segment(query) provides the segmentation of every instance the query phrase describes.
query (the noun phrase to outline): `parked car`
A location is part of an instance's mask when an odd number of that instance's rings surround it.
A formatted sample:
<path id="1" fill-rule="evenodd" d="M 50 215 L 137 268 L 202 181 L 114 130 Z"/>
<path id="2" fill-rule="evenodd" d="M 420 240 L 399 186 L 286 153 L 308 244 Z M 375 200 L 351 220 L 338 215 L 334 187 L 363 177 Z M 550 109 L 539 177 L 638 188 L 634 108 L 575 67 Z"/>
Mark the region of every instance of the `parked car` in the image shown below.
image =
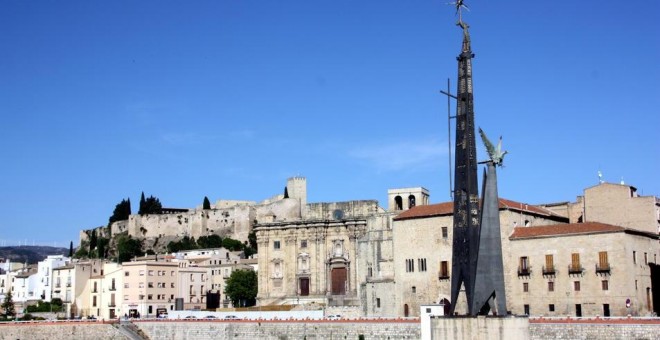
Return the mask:
<path id="1" fill-rule="evenodd" d="M 239 318 L 237 316 L 233 315 L 228 315 L 223 319 L 228 320 L 238 320 Z"/>
<path id="2" fill-rule="evenodd" d="M 336 314 L 334 315 L 330 315 L 326 316 L 327 319 L 332 320 L 338 320 L 342 318 L 341 315 Z"/>

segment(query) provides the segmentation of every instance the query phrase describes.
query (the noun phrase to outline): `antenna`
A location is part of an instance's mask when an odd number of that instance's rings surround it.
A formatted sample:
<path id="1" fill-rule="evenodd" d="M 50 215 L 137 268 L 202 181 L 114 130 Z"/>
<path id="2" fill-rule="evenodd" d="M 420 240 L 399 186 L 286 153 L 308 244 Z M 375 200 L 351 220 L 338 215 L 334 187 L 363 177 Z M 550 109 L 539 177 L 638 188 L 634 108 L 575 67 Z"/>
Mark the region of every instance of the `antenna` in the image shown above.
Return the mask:
<path id="1" fill-rule="evenodd" d="M 450 77 L 447 80 L 447 91 L 442 91 L 439 92 L 447 96 L 447 111 L 448 133 L 448 156 L 449 178 L 449 188 L 450 198 L 454 199 L 453 197 L 452 169 L 451 171 L 452 165 L 451 138 L 451 119 L 456 117 L 451 115 L 451 98 L 457 99 L 457 97 L 451 94 L 450 89 L 451 89 L 450 84 Z"/>

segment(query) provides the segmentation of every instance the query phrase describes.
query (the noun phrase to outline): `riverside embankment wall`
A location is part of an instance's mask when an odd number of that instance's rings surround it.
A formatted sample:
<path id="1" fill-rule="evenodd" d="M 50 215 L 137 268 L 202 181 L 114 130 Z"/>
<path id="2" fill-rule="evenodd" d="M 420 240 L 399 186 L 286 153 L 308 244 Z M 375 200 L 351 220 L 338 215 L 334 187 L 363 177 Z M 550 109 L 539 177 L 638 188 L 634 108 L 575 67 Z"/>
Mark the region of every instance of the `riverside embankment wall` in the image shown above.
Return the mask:
<path id="1" fill-rule="evenodd" d="M 0 340 L 29 340 L 62 339 L 82 339 L 107 340 L 117 339 L 126 340 L 125 336 L 120 333 L 111 323 L 96 322 L 54 322 L 41 321 L 37 322 L 0 323 Z"/>

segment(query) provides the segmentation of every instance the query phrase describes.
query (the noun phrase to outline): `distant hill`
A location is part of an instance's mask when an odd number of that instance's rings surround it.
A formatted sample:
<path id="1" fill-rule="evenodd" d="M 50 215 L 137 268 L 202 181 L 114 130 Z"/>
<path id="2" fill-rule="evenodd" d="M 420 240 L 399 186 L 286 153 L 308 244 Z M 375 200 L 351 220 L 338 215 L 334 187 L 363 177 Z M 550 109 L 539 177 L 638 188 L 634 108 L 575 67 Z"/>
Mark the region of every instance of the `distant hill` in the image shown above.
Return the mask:
<path id="1" fill-rule="evenodd" d="M 67 256 L 69 252 L 68 248 L 45 246 L 9 246 L 7 247 L 0 247 L 0 258 L 9 259 L 13 262 L 19 262 L 23 263 L 26 262 L 30 264 L 34 264 L 45 259 L 49 255 L 63 255 Z"/>

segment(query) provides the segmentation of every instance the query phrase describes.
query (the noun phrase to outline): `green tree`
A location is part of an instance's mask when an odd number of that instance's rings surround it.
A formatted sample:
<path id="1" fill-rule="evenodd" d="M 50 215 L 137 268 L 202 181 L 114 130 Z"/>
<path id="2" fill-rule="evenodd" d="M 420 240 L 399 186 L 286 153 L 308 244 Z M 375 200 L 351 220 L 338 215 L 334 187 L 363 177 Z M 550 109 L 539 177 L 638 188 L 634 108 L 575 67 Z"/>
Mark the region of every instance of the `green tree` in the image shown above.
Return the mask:
<path id="1" fill-rule="evenodd" d="M 218 235 L 213 234 L 215 235 L 203 236 L 199 237 L 197 241 L 197 245 L 201 248 L 218 248 L 222 247 L 222 238 Z"/>
<path id="2" fill-rule="evenodd" d="M 212 208 L 211 207 L 210 202 L 207 196 L 205 196 L 203 202 L 203 209 L 207 210 Z"/>
<path id="3" fill-rule="evenodd" d="M 101 237 L 102 238 L 98 238 L 97 243 L 97 250 L 96 254 L 98 258 L 106 258 L 108 249 L 109 239 Z"/>
<path id="4" fill-rule="evenodd" d="M 6 294 L 5 296 L 5 300 L 3 302 L 1 306 L 4 311 L 4 315 L 6 319 L 12 318 L 16 315 L 15 310 L 12 293 L 10 289 Z"/>
<path id="5" fill-rule="evenodd" d="M 174 242 L 176 241 L 171 241 L 167 246 L 167 251 L 170 252 L 177 252 L 183 250 L 187 250 L 198 249 L 199 247 L 194 238 L 190 238 L 189 236 L 184 236 L 181 240 Z"/>
<path id="6" fill-rule="evenodd" d="M 229 298 L 234 306 L 235 307 L 249 307 L 255 305 L 258 289 L 257 276 L 255 272 L 250 270 L 234 270 L 231 274 L 228 280 L 227 280 L 224 292 Z"/>
<path id="7" fill-rule="evenodd" d="M 141 204 L 139 205 L 141 205 L 139 213 L 140 215 L 153 214 L 160 214 L 162 211 L 162 205 L 158 198 L 151 196 L 145 200 L 143 201 L 144 197 L 144 193 L 142 193 Z"/>
<path id="8" fill-rule="evenodd" d="M 142 252 L 142 244 L 140 240 L 134 239 L 128 234 L 121 234 L 116 238 L 117 246 L 117 258 L 120 263 L 128 261 L 134 257 L 141 256 L 145 253 Z"/>
<path id="9" fill-rule="evenodd" d="M 241 241 L 229 238 L 224 238 L 222 242 L 222 247 L 228 249 L 226 250 L 235 251 L 239 251 L 244 250 L 244 245 Z"/>
<path id="10" fill-rule="evenodd" d="M 97 247 L 97 236 L 96 231 L 94 228 L 91 232 L 89 244 L 89 254 L 93 254 L 94 249 Z"/>
<path id="11" fill-rule="evenodd" d="M 69 256 L 70 258 L 73 257 L 73 243 L 74 242 L 70 241 L 70 246 L 68 258 Z"/>
<path id="12" fill-rule="evenodd" d="M 142 191 L 139 205 L 139 209 L 138 214 L 142 215 L 144 214 L 146 202 L 144 192 L 143 193 Z"/>
<path id="13" fill-rule="evenodd" d="M 131 214 L 131 209 L 130 198 L 126 199 L 122 199 L 122 201 L 116 205 L 114 210 L 112 216 L 109 217 L 109 225 L 117 221 L 127 220 Z"/>

